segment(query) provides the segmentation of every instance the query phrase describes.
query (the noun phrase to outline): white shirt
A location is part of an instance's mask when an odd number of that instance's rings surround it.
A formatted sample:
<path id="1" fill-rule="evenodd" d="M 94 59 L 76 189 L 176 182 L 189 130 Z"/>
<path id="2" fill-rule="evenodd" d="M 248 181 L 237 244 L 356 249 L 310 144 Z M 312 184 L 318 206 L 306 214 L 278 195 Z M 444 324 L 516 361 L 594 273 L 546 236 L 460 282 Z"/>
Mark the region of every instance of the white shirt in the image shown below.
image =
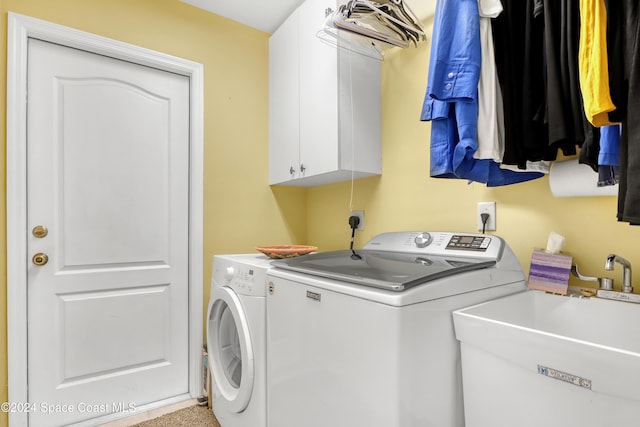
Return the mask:
<path id="1" fill-rule="evenodd" d="M 482 63 L 478 87 L 479 112 L 478 117 L 478 148 L 474 154 L 475 159 L 491 159 L 501 164 L 504 153 L 504 116 L 502 96 L 497 75 L 491 25 L 491 18 L 497 17 L 502 12 L 503 8 L 500 0 L 478 0 L 479 13 L 480 17 L 481 59 Z"/>

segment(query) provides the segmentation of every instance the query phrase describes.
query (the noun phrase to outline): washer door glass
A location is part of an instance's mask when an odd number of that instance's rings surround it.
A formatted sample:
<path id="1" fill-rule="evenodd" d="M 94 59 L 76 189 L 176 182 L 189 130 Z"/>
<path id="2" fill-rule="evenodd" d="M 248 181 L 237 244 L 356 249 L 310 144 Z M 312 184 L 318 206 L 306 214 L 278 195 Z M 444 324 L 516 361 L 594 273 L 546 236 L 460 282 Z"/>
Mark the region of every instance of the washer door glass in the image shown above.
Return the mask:
<path id="1" fill-rule="evenodd" d="M 239 388 L 241 383 L 242 369 L 242 355 L 239 336 L 236 324 L 230 309 L 227 305 L 221 305 L 220 313 L 218 343 L 218 347 L 220 351 L 218 355 L 224 374 L 233 387 Z"/>
<path id="2" fill-rule="evenodd" d="M 234 412 L 240 412 L 244 410 L 249 402 L 253 388 L 254 376 L 254 357 L 247 320 L 240 301 L 235 292 L 227 287 L 214 287 L 208 310 L 207 335 L 209 359 L 212 375 L 215 386 L 221 395 L 228 403 L 229 409 Z"/>

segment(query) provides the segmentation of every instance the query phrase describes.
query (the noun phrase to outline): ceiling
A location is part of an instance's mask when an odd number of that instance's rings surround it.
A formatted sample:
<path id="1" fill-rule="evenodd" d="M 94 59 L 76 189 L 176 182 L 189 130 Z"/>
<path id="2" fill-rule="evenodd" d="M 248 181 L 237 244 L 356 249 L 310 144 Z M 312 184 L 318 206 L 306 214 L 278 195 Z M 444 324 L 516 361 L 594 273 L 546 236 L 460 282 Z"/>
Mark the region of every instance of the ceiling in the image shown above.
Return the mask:
<path id="1" fill-rule="evenodd" d="M 180 0 L 184 2 L 268 33 L 273 33 L 280 25 L 304 0 Z M 434 14 L 436 0 L 405 0 L 413 12 L 423 21 Z"/>

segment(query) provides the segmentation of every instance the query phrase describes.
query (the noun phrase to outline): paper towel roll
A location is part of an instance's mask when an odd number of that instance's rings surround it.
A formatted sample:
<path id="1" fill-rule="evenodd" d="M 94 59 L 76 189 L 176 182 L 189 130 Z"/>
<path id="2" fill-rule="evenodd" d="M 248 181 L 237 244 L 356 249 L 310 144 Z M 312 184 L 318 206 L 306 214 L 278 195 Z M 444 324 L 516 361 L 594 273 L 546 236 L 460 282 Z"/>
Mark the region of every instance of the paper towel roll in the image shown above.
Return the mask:
<path id="1" fill-rule="evenodd" d="M 549 173 L 549 183 L 552 194 L 556 197 L 573 197 L 596 196 L 618 196 L 618 185 L 597 187 L 598 175 L 590 166 L 578 163 L 577 159 L 571 160 L 554 162 Z"/>

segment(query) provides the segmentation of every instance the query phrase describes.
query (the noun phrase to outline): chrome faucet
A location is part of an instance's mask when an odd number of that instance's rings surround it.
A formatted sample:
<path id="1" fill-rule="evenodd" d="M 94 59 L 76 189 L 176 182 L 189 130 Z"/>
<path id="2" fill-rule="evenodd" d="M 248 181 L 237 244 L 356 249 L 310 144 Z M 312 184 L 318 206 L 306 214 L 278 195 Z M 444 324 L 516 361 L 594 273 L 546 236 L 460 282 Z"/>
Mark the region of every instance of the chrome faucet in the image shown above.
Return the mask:
<path id="1" fill-rule="evenodd" d="M 633 289 L 632 284 L 632 278 L 631 265 L 629 261 L 624 258 L 614 254 L 610 254 L 606 259 L 605 266 L 605 270 L 612 271 L 614 268 L 614 263 L 617 262 L 623 266 L 623 278 L 622 293 L 631 293 Z"/>

